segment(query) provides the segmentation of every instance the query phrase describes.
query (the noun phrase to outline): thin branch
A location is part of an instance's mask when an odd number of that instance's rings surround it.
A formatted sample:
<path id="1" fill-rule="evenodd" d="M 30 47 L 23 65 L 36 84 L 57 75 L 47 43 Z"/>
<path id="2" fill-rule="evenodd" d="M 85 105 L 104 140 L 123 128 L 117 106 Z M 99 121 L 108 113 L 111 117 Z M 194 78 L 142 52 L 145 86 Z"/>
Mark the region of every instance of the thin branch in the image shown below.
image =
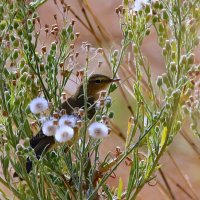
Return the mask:
<path id="1" fill-rule="evenodd" d="M 194 197 L 190 195 L 185 189 L 185 188 L 175 181 L 174 182 L 174 178 L 173 180 L 169 175 L 168 177 L 170 180 L 171 181 L 175 184 L 175 186 L 179 188 L 183 193 L 187 195 L 190 199 L 195 200 L 195 198 L 192 198 Z"/>
<path id="2" fill-rule="evenodd" d="M 187 179 L 186 178 L 184 175 L 182 171 L 179 167 L 172 155 L 168 149 L 167 153 L 171 159 L 174 165 L 179 173 L 183 179 L 186 185 L 190 188 L 192 193 L 196 200 L 198 200 L 198 196 L 196 195 L 192 186 L 189 180 Z"/>
<path id="3" fill-rule="evenodd" d="M 166 185 L 168 191 L 172 199 L 173 200 L 175 200 L 176 199 L 169 184 L 167 179 L 162 169 L 160 167 L 159 170 L 158 170 L 163 180 L 165 185 Z"/>

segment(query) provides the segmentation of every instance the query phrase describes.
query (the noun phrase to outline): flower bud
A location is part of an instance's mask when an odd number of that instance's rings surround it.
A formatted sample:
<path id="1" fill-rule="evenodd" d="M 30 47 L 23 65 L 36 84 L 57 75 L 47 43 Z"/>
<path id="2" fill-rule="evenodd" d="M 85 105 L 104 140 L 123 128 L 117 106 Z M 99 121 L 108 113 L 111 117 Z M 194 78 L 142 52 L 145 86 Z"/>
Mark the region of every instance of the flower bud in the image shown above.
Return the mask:
<path id="1" fill-rule="evenodd" d="M 145 33 L 147 36 L 150 34 L 150 28 L 148 28 Z"/>
<path id="2" fill-rule="evenodd" d="M 133 21 L 136 22 L 137 18 L 136 14 L 134 13 L 133 12 L 132 17 Z"/>
<path id="3" fill-rule="evenodd" d="M 169 40 L 166 40 L 165 45 L 165 47 L 167 51 L 171 51 L 171 44 Z"/>
<path id="4" fill-rule="evenodd" d="M 170 85 L 170 84 L 169 80 L 167 76 L 167 74 L 163 74 L 163 82 L 168 88 Z"/>
<path id="5" fill-rule="evenodd" d="M 57 43 L 53 42 L 51 44 L 51 50 L 55 51 L 56 49 L 56 44 Z"/>
<path id="6" fill-rule="evenodd" d="M 3 31 L 5 29 L 6 25 L 6 21 L 4 20 L 0 22 L 0 30 Z"/>
<path id="7" fill-rule="evenodd" d="M 195 59 L 195 56 L 192 52 L 188 57 L 187 59 L 188 63 L 189 64 L 193 64 Z"/>
<path id="8" fill-rule="evenodd" d="M 114 116 L 114 112 L 110 112 L 108 116 L 111 120 Z"/>
<path id="9" fill-rule="evenodd" d="M 138 53 L 138 49 L 136 45 L 137 44 L 134 44 L 132 45 L 134 54 L 137 54 Z"/>
<path id="10" fill-rule="evenodd" d="M 168 103 L 166 103 L 165 107 L 166 105 L 166 109 L 170 109 L 171 107 L 172 106 Z"/>
<path id="11" fill-rule="evenodd" d="M 17 32 L 18 36 L 22 36 L 23 33 L 21 29 L 17 29 Z"/>
<path id="12" fill-rule="evenodd" d="M 157 125 L 155 128 L 155 132 L 157 132 L 157 134 L 160 130 L 160 129 Z"/>
<path id="13" fill-rule="evenodd" d="M 153 7 L 156 9 L 160 8 L 159 7 L 159 1 L 155 0 L 157 1 L 153 1 Z"/>
<path id="14" fill-rule="evenodd" d="M 166 10 L 164 8 L 162 11 L 162 17 L 164 20 L 168 20 L 169 18 L 169 17 Z"/>
<path id="15" fill-rule="evenodd" d="M 176 70 L 176 63 L 175 62 L 171 62 L 170 64 L 170 68 L 172 72 L 175 72 Z"/>
<path id="16" fill-rule="evenodd" d="M 172 59 L 175 60 L 176 58 L 176 52 L 174 51 L 172 51 L 171 54 Z"/>
<path id="17" fill-rule="evenodd" d="M 165 41 L 163 37 L 164 36 L 161 36 L 158 38 L 158 42 L 161 47 L 163 47 L 165 45 Z M 165 49 L 166 51 L 166 48 Z"/>
<path id="18" fill-rule="evenodd" d="M 172 92 L 172 96 L 176 99 L 179 97 L 181 92 L 180 89 L 177 89 Z"/>
<path id="19" fill-rule="evenodd" d="M 19 152 L 23 151 L 24 147 L 20 144 L 17 144 L 16 148 L 18 152 Z"/>
<path id="20" fill-rule="evenodd" d="M 18 46 L 19 48 L 19 40 L 17 39 L 16 38 L 13 42 L 13 46 L 17 48 Z"/>
<path id="21" fill-rule="evenodd" d="M 30 139 L 28 138 L 27 137 L 24 141 L 24 147 L 27 148 L 30 146 Z"/>
<path id="22" fill-rule="evenodd" d="M 26 72 L 25 71 L 19 79 L 22 83 L 25 83 L 27 78 L 29 74 Z"/>
<path id="23" fill-rule="evenodd" d="M 181 57 L 181 61 L 180 61 L 182 65 L 184 65 L 188 62 L 187 61 L 186 55 L 184 55 Z"/>
<path id="24" fill-rule="evenodd" d="M 149 14 L 151 10 L 150 9 L 150 4 L 148 2 L 145 6 L 145 13 L 148 14 Z"/>
<path id="25" fill-rule="evenodd" d="M 14 60 L 18 58 L 18 50 L 16 49 L 15 48 L 12 56 Z"/>
<path id="26" fill-rule="evenodd" d="M 131 30 L 129 30 L 128 32 L 128 36 L 131 40 L 133 38 L 133 34 Z"/>
<path id="27" fill-rule="evenodd" d="M 159 5 L 159 9 L 163 10 L 161 9 L 163 9 L 163 4 L 160 0 Z"/>
<path id="28" fill-rule="evenodd" d="M 162 23 L 159 23 L 158 28 L 158 30 L 161 34 L 164 30 L 164 27 Z"/>
<path id="29" fill-rule="evenodd" d="M 28 86 L 30 86 L 32 82 L 32 78 L 31 75 L 29 75 L 26 77 L 26 81 L 25 81 Z"/>
<path id="30" fill-rule="evenodd" d="M 101 119 L 101 115 L 96 115 L 96 120 L 98 123 Z"/>
<path id="31" fill-rule="evenodd" d="M 150 13 L 146 15 L 146 22 L 149 22 L 152 17 L 152 14 Z"/>
<path id="32" fill-rule="evenodd" d="M 14 20 L 13 26 L 15 30 L 16 29 L 19 27 L 19 24 L 17 20 Z"/>
<path id="33" fill-rule="evenodd" d="M 157 15 L 153 15 L 152 19 L 152 23 L 155 24 L 158 20 L 158 16 Z"/>
<path id="34" fill-rule="evenodd" d="M 157 79 L 156 83 L 158 87 L 161 87 L 163 83 L 163 79 L 162 76 L 158 76 Z"/>
<path id="35" fill-rule="evenodd" d="M 113 56 L 116 57 L 117 57 L 119 52 L 117 51 L 119 50 L 115 50 L 113 53 Z"/>

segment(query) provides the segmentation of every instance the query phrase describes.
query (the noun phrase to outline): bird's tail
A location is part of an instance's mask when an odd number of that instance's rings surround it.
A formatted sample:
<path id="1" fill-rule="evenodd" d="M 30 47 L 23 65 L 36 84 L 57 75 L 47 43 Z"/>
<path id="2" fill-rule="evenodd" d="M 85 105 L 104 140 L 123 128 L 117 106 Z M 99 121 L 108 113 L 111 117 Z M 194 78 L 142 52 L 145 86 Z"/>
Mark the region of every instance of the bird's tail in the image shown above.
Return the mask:
<path id="1" fill-rule="evenodd" d="M 53 136 L 47 136 L 43 134 L 42 130 L 40 130 L 40 131 L 37 135 L 32 137 L 30 140 L 30 146 L 34 149 L 37 159 L 41 159 L 40 158 L 42 154 L 42 153 L 47 151 L 55 144 L 55 140 Z M 31 171 L 32 167 L 32 161 L 28 158 L 26 164 L 26 168 L 28 174 Z M 15 172 L 13 176 L 14 177 L 18 177 L 18 174 Z"/>

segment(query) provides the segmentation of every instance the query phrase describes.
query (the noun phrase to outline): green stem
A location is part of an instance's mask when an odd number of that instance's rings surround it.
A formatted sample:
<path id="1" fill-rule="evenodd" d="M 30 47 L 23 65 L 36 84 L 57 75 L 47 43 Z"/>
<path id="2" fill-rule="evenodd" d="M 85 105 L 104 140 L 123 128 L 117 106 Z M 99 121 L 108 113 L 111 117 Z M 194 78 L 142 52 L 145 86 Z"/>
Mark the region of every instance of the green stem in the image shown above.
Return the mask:
<path id="1" fill-rule="evenodd" d="M 176 1 L 177 5 L 176 7 L 178 16 L 178 21 L 179 29 L 178 38 L 175 39 L 177 39 L 178 49 L 178 59 L 177 57 L 178 63 L 178 67 L 177 76 L 176 85 L 178 85 L 178 83 L 181 73 L 180 59 L 181 55 L 181 40 L 182 36 L 181 29 L 182 24 L 181 13 L 180 8 L 181 10 L 180 4 L 180 0 L 178 0 Z"/>
<path id="2" fill-rule="evenodd" d="M 87 88 L 88 80 L 87 73 L 89 61 L 88 54 L 87 52 L 86 61 L 86 65 L 84 77 L 83 84 L 84 100 L 84 113 L 85 111 L 84 120 L 84 127 L 82 139 L 82 147 L 81 154 L 80 167 L 80 171 L 79 186 L 80 200 L 83 199 L 83 194 L 82 187 L 83 183 L 84 169 L 85 155 L 86 141 L 87 127 L 88 119 L 87 111 L 88 113 L 87 106 L 88 101 L 87 92 Z"/>
<path id="3" fill-rule="evenodd" d="M 102 178 L 97 186 L 93 191 L 92 193 L 88 198 L 88 200 L 92 200 L 95 196 L 99 189 L 105 182 L 110 176 L 117 168 L 126 157 L 136 148 L 140 146 L 142 140 L 149 134 L 153 127 L 155 127 L 155 126 L 159 120 L 164 110 L 164 108 L 163 108 L 160 113 L 159 117 L 158 117 L 157 121 L 153 122 L 155 123 L 151 125 L 139 139 L 139 140 L 123 153 L 121 154 L 121 158 L 117 161 L 116 165 L 112 168 L 113 169 L 108 172 L 110 173 L 108 173 Z"/>

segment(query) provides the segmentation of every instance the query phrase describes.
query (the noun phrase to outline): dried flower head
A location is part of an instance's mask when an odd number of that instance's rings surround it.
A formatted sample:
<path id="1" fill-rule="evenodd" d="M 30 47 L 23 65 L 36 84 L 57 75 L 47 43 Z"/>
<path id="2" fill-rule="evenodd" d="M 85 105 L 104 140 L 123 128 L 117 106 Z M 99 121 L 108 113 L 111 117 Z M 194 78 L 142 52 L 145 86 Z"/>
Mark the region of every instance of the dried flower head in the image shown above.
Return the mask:
<path id="1" fill-rule="evenodd" d="M 74 134 L 74 130 L 69 126 L 63 125 L 65 126 L 60 126 L 56 131 L 55 138 L 57 141 L 63 143 L 61 142 L 66 142 L 70 140 L 73 136 Z"/>
<path id="2" fill-rule="evenodd" d="M 75 127 L 77 120 L 78 120 L 77 117 L 76 117 L 73 115 L 64 115 L 60 118 L 59 122 L 59 126 L 63 126 L 66 125 L 71 127 Z"/>
<path id="3" fill-rule="evenodd" d="M 32 113 L 36 114 L 41 113 L 47 110 L 48 108 L 48 104 L 47 100 L 41 97 L 36 97 L 38 98 L 33 99 L 30 104 L 29 107 L 30 105 L 30 109 Z"/>
<path id="4" fill-rule="evenodd" d="M 42 129 L 43 133 L 48 136 L 52 136 L 55 135 L 57 127 L 57 126 L 54 125 L 53 120 L 48 120 L 50 121 L 47 121 L 43 124 Z"/>
<path id="5" fill-rule="evenodd" d="M 105 124 L 98 122 L 94 122 L 89 126 L 88 131 L 90 136 L 97 139 L 100 139 L 108 136 L 108 128 Z"/>

